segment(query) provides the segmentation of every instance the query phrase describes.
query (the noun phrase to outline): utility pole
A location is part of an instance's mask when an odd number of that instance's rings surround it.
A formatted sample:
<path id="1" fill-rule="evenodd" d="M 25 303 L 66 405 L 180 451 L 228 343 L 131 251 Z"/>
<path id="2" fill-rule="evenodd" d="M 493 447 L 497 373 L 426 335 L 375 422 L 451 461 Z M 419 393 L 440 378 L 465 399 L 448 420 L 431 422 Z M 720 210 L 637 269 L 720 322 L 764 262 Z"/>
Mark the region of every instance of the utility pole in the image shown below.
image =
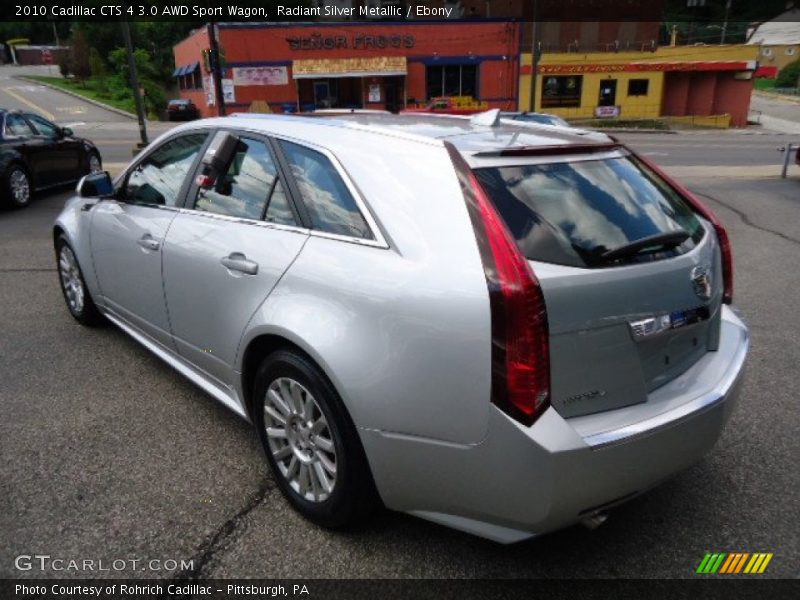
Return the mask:
<path id="1" fill-rule="evenodd" d="M 218 116 L 225 116 L 226 112 L 225 101 L 223 96 L 222 81 L 222 71 L 220 62 L 220 58 L 218 38 L 218 29 L 214 22 L 209 22 L 207 27 L 210 47 L 210 64 L 213 80 L 218 110 Z"/>
<path id="2" fill-rule="evenodd" d="M 134 154 L 149 144 L 146 128 L 146 123 L 134 55 L 130 27 L 130 23 L 122 20 L 121 25 L 127 52 L 130 75 L 130 83 L 133 92 L 138 120 L 140 137 L 140 142 L 134 152 Z"/>
<path id="3" fill-rule="evenodd" d="M 531 52 L 531 76 L 530 99 L 530 112 L 536 112 L 537 83 L 537 79 L 539 59 L 539 53 L 537 48 L 539 40 L 538 5 L 538 0 L 533 0 L 533 18 L 531 30 L 532 35 Z"/>
<path id="4" fill-rule="evenodd" d="M 729 17 L 732 4 L 732 0 L 727 0 L 725 11 L 725 15 L 723 24 L 721 30 L 721 38 L 720 45 L 725 44 L 727 30 Z"/>

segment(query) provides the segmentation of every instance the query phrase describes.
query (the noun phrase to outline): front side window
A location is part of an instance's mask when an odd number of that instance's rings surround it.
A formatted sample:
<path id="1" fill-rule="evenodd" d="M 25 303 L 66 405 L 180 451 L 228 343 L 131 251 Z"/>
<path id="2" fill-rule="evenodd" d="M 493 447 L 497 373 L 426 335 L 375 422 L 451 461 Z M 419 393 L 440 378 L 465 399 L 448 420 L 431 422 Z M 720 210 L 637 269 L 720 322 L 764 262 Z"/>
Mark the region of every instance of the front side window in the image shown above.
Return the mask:
<path id="1" fill-rule="evenodd" d="M 132 203 L 171 206 L 177 205 L 181 188 L 207 137 L 206 132 L 181 136 L 166 142 L 146 157 L 130 174 L 119 198 Z"/>
<path id="2" fill-rule="evenodd" d="M 368 239 L 374 238 L 354 199 L 341 177 L 331 162 L 324 154 L 293 143 L 281 141 L 280 144 L 288 163 L 312 222 L 312 227 L 317 230 L 330 233 Z"/>
<path id="3" fill-rule="evenodd" d="M 57 126 L 50 122 L 36 115 L 29 114 L 27 117 L 30 122 L 32 122 L 40 135 L 50 138 L 59 138 L 59 130 Z"/>
<path id="4" fill-rule="evenodd" d="M 581 104 L 581 97 L 583 78 L 582 74 L 572 76 L 545 76 L 543 82 L 541 97 L 541 107 L 579 107 Z"/>
<path id="5" fill-rule="evenodd" d="M 247 138 L 241 138 L 225 173 L 219 176 L 212 189 L 199 189 L 195 206 L 196 210 L 256 220 L 265 219 L 270 222 L 291 225 L 296 223 L 279 177 L 276 166 L 268 147 L 263 141 Z"/>
<path id="6" fill-rule="evenodd" d="M 6 116 L 5 125 L 5 134 L 9 136 L 20 137 L 29 137 L 35 135 L 34 131 L 22 116 L 17 114 L 10 114 Z"/>
<path id="7" fill-rule="evenodd" d="M 640 262 L 678 255 L 690 250 L 703 237 L 703 228 L 691 209 L 679 195 L 653 172 L 632 157 L 476 169 L 475 173 L 526 257 L 532 260 L 585 268 L 611 266 L 620 262 L 607 260 L 604 254 L 645 238 L 666 234 L 686 232 L 689 236 L 680 245 L 666 249 L 657 247 L 626 257 L 625 262 Z"/>
<path id="8" fill-rule="evenodd" d="M 477 65 L 473 64 L 455 65 L 428 66 L 426 71 L 427 87 L 427 99 L 443 96 L 464 96 L 477 97 Z"/>

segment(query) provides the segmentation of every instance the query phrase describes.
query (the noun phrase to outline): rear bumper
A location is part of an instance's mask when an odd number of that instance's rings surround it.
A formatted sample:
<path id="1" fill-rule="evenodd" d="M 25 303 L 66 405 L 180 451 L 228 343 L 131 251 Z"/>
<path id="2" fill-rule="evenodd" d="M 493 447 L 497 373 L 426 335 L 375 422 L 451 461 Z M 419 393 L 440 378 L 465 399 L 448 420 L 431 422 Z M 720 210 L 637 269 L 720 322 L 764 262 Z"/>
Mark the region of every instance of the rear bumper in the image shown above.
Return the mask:
<path id="1" fill-rule="evenodd" d="M 699 460 L 716 443 L 736 401 L 742 381 L 749 340 L 747 328 L 726 305 L 724 309 L 719 351 L 709 353 L 682 376 L 652 393 L 646 403 L 595 415 L 565 419 L 549 408 L 532 427 L 524 427 L 494 408 L 491 412 L 488 436 L 476 446 L 459 445 L 362 429 L 361 435 L 379 491 L 387 506 L 504 543 L 510 543 L 575 523 L 594 513 L 634 497 Z"/>

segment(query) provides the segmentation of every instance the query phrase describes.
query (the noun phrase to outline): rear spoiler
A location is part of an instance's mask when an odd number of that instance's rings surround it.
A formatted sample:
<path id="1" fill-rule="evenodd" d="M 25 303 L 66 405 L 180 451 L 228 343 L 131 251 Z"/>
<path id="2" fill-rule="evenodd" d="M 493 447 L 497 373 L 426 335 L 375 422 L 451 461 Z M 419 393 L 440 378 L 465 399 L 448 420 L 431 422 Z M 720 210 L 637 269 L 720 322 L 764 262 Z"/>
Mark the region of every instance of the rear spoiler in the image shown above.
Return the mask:
<path id="1" fill-rule="evenodd" d="M 612 143 L 588 144 L 573 144 L 542 146 L 525 146 L 502 149 L 498 150 L 482 151 L 474 153 L 473 157 L 520 157 L 527 156 L 580 154 L 609 152 L 615 150 L 624 149 L 624 146 L 618 142 Z"/>

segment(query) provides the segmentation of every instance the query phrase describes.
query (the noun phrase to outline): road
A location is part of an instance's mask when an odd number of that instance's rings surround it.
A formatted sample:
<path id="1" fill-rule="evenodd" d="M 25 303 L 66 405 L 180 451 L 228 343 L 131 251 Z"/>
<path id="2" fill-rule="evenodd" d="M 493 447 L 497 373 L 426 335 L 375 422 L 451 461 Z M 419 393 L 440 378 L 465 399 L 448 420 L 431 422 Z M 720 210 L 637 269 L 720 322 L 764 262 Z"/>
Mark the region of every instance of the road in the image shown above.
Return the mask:
<path id="1" fill-rule="evenodd" d="M 692 577 L 706 551 L 775 552 L 767 576 L 797 577 L 800 563 L 798 437 L 800 422 L 795 386 L 800 355 L 800 301 L 797 268 L 800 258 L 800 178 L 718 177 L 713 167 L 703 176 L 684 180 L 711 205 L 729 229 L 736 255 L 736 301 L 753 330 L 753 345 L 742 400 L 717 447 L 705 459 L 671 481 L 611 513 L 607 523 L 593 532 L 578 526 L 514 546 L 501 546 L 400 514 L 384 512 L 357 532 L 333 533 L 311 526 L 286 506 L 267 471 L 253 430 L 114 327 L 84 329 L 68 315 L 57 284 L 50 227 L 69 192 L 39 196 L 27 210 L 0 214 L 0 457 L 0 577 L 37 577 L 40 571 L 16 571 L 13 559 L 22 554 L 47 554 L 56 559 L 193 560 L 191 574 L 203 577 L 510 577 Z M 710 152 L 696 150 L 702 136 L 663 136 L 667 156 L 653 156 L 659 162 L 681 166 L 712 165 Z M 706 136 L 729 161 L 724 166 L 746 165 L 747 144 L 765 136 L 718 134 Z M 86 125 L 125 141 L 128 134 L 117 134 L 122 118 L 106 115 Z M 48 92 L 19 93 L 56 111 L 70 101 Z M 143 571 L 127 563 L 122 571 L 94 575 L 169 577 L 172 571 Z M 636 137 L 642 149 L 655 147 L 657 138 Z M 103 152 L 118 145 L 101 141 Z"/>

